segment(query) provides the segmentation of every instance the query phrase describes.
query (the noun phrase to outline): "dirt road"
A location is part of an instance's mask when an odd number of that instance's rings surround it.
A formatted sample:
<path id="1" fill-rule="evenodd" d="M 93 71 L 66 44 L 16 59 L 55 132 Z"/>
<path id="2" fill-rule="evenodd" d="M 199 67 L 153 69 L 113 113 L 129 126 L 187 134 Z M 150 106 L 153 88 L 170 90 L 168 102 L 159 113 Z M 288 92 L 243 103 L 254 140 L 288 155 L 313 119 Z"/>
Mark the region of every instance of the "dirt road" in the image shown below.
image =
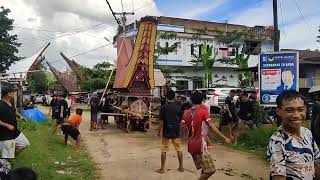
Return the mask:
<path id="1" fill-rule="evenodd" d="M 157 137 L 155 131 L 156 125 L 152 126 L 150 131 L 146 133 L 138 132 L 134 132 L 129 134 L 117 128 L 113 122 L 113 118 L 110 116 L 110 124 L 106 129 L 92 132 L 89 131 L 89 113 L 85 112 L 84 117 L 84 121 L 80 127 L 84 143 L 97 167 L 100 179 L 105 180 L 195 180 L 199 175 L 194 165 L 191 157 L 187 152 L 184 145 L 184 160 L 185 172 L 177 172 L 178 162 L 175 151 L 171 146 L 171 152 L 167 154 L 166 170 L 166 174 L 159 174 L 154 171 L 160 167 L 160 145 L 161 139 Z M 268 173 L 268 168 L 266 162 L 250 154 L 236 151 L 221 145 L 215 145 L 210 151 L 215 160 L 215 164 L 218 172 L 210 179 L 227 180 L 267 179 Z"/>

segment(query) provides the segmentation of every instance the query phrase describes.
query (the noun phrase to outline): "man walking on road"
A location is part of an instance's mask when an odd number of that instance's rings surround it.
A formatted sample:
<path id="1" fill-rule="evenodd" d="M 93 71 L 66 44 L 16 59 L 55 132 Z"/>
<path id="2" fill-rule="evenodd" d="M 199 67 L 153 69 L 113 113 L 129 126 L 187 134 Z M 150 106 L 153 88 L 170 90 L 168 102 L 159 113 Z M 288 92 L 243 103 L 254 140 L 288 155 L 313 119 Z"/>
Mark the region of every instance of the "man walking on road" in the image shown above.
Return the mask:
<path id="1" fill-rule="evenodd" d="M 297 180 L 295 179 L 304 180 L 312 180 L 315 174 L 315 162 L 320 159 L 320 153 L 318 147 L 313 138 L 311 131 L 306 128 L 302 127 L 303 120 L 306 120 L 306 113 L 307 111 L 304 99 L 298 92 L 290 90 L 285 90 L 276 98 L 277 108 L 277 114 L 282 118 L 282 124 L 278 130 L 271 137 L 269 142 L 267 156 L 270 163 L 270 174 L 273 180 L 283 180 L 288 179 Z"/>
<path id="2" fill-rule="evenodd" d="M 162 173 L 166 172 L 164 170 L 166 158 L 166 153 L 168 152 L 169 148 L 170 140 L 172 144 L 173 144 L 178 156 L 179 164 L 178 170 L 181 172 L 185 171 L 184 170 L 183 165 L 183 156 L 181 148 L 180 132 L 181 114 L 181 107 L 174 102 L 175 96 L 175 92 L 171 90 L 167 92 L 167 103 L 163 106 L 162 106 L 160 111 L 159 118 L 161 122 L 160 127 L 158 134 L 159 137 L 160 135 L 161 130 L 163 130 L 162 144 L 161 149 L 162 150 L 161 157 L 161 168 L 155 172 Z"/>
<path id="3" fill-rule="evenodd" d="M 211 119 L 209 115 L 208 110 L 202 103 L 203 99 L 203 94 L 199 92 L 194 92 L 191 96 L 191 100 L 193 104 L 192 108 L 191 108 L 184 113 L 183 118 L 189 130 L 189 134 L 188 151 L 192 155 L 195 165 L 197 169 L 202 169 L 201 174 L 199 180 L 206 180 L 213 175 L 216 171 L 213 160 L 211 156 L 208 151 L 207 140 L 208 133 L 210 128 L 214 133 L 223 138 L 226 143 L 231 143 L 230 139 L 224 136 L 214 125 L 211 121 Z"/>
<path id="4" fill-rule="evenodd" d="M 235 132 L 235 126 L 237 125 L 238 121 L 236 114 L 236 103 L 234 99 L 236 92 L 235 90 L 231 90 L 230 93 L 230 95 L 226 98 L 225 103 L 225 107 L 227 115 L 228 125 L 229 138 L 233 140 L 234 138 Z"/>

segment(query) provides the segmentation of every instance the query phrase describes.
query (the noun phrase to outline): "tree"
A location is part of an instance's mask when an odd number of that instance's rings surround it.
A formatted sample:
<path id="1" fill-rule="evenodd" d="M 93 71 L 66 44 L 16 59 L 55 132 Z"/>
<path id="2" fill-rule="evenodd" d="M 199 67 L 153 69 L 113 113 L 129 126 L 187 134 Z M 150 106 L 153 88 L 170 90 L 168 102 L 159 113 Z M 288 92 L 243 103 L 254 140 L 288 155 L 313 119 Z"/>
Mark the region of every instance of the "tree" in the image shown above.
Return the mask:
<path id="1" fill-rule="evenodd" d="M 212 83 L 212 77 L 213 65 L 216 59 L 218 53 L 217 49 L 212 46 L 207 45 L 207 41 L 202 44 L 196 45 L 197 48 L 198 46 L 200 51 L 198 55 L 196 54 L 194 54 L 192 55 L 194 59 L 190 61 L 198 68 L 203 68 L 205 71 L 205 81 L 206 87 L 210 87 L 210 86 Z"/>
<path id="2" fill-rule="evenodd" d="M 30 74 L 27 79 L 28 85 L 28 89 L 33 93 L 43 94 L 47 92 L 48 88 L 48 81 L 46 73 L 43 71 L 38 71 Z"/>
<path id="3" fill-rule="evenodd" d="M 163 40 L 165 40 L 165 46 L 160 46 L 159 44 L 155 50 L 155 67 L 160 69 L 164 74 L 166 79 L 167 79 L 167 86 L 169 87 L 173 85 L 174 85 L 171 81 L 170 74 L 177 73 L 182 73 L 184 72 L 180 69 L 168 68 L 168 64 L 167 63 L 168 61 L 167 56 L 171 53 L 175 52 L 180 48 L 181 44 L 181 42 L 174 42 L 170 47 L 169 44 L 169 40 L 175 39 L 177 37 L 177 33 L 173 31 L 164 31 L 166 32 L 161 32 L 159 38 Z M 166 64 L 164 69 L 163 66 L 158 66 L 160 65 L 156 64 L 156 59 L 161 55 L 165 55 L 166 59 Z"/>
<path id="4" fill-rule="evenodd" d="M 10 10 L 5 8 L 2 5 L 0 8 L 0 73 L 4 73 L 10 66 L 13 63 L 17 61 L 21 60 L 21 58 L 16 56 L 16 53 L 18 53 L 18 48 L 22 44 L 17 42 L 17 35 L 10 35 L 9 31 L 13 31 L 13 21 L 15 20 L 7 18 L 9 13 L 10 13 Z"/>
<path id="5" fill-rule="evenodd" d="M 106 85 L 111 72 L 111 68 L 113 68 L 113 64 L 112 64 L 108 62 L 105 62 L 101 63 L 95 64 L 93 68 L 81 67 L 80 70 L 83 75 L 90 77 L 90 79 L 85 81 L 81 81 L 80 84 L 80 86 L 81 90 L 86 91 L 93 91 L 99 89 L 105 88 Z M 113 73 L 112 76 L 111 80 L 109 84 L 109 87 L 112 87 L 115 77 L 115 73 Z"/>
<path id="6" fill-rule="evenodd" d="M 164 47 L 160 46 L 161 45 L 157 46 L 157 47 L 155 51 L 157 55 L 156 57 L 160 56 L 161 55 L 165 55 L 166 57 L 166 63 L 165 70 L 162 69 L 165 73 L 167 77 L 168 72 L 165 72 L 168 70 L 167 63 L 167 56 L 171 53 L 175 52 L 180 48 L 181 44 L 181 42 L 174 42 L 170 47 L 168 41 L 177 37 L 177 33 L 173 31 L 164 31 L 166 32 L 161 32 L 159 38 L 166 41 Z"/>
<path id="7" fill-rule="evenodd" d="M 250 53 L 246 54 L 245 52 L 247 51 L 247 47 L 244 46 L 243 45 L 241 49 L 241 45 L 238 41 L 242 38 L 247 36 L 247 34 L 243 32 L 239 32 L 235 31 L 233 32 L 229 32 L 227 33 L 223 32 L 219 32 L 216 37 L 217 41 L 218 42 L 223 44 L 227 46 L 227 47 L 231 47 L 235 49 L 235 53 L 234 58 L 229 57 L 225 57 L 221 59 L 217 60 L 223 63 L 234 65 L 236 65 L 241 69 L 248 68 L 248 61 L 250 57 Z M 240 86 L 246 86 L 250 85 L 250 81 L 253 77 L 253 73 L 249 71 L 244 71 L 246 72 L 239 73 L 239 78 Z"/>

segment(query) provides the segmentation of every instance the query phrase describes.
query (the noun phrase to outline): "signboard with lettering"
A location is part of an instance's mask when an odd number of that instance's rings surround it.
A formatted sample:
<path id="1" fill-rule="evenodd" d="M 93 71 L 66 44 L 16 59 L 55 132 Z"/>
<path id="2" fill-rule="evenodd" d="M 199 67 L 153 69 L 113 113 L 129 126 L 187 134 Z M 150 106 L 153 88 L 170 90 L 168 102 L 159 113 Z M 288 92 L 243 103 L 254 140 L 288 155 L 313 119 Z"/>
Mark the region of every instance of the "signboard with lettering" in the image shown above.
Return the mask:
<path id="1" fill-rule="evenodd" d="M 259 73 L 259 86 L 260 104 L 264 106 L 272 106 L 276 105 L 276 99 L 279 94 L 284 90 L 294 90 L 299 91 L 299 71 L 298 52 L 278 52 L 276 53 L 268 53 L 260 54 Z"/>

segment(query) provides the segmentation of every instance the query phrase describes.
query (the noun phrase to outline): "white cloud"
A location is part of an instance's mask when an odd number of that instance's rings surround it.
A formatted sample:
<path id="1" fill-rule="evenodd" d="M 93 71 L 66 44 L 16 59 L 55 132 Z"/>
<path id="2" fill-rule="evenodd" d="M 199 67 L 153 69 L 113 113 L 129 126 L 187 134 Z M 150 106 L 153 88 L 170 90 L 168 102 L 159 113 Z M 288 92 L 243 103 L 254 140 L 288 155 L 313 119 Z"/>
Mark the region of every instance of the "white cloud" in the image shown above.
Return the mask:
<path id="1" fill-rule="evenodd" d="M 304 19 L 298 10 L 295 0 L 280 0 L 278 6 L 278 21 L 281 34 L 280 48 L 313 49 L 319 49 L 319 45 L 320 44 L 316 43 L 317 29 L 320 23 L 320 0 L 305 0 L 302 4 L 299 0 L 298 4 L 305 18 Z M 241 13 L 232 19 L 231 18 L 231 23 L 248 25 L 249 26 L 261 25 L 268 26 L 273 25 L 273 20 L 272 1 L 266 0 L 257 4 L 256 6 Z M 308 27 L 309 24 L 310 30 Z"/>
<path id="2" fill-rule="evenodd" d="M 180 14 L 179 17 L 185 17 L 183 18 L 193 19 L 198 17 L 202 15 L 204 15 L 211 11 L 212 11 L 228 1 L 229 0 L 217 0 L 212 3 L 210 3 L 210 5 L 205 4 L 192 9 L 190 9 L 187 11 L 182 11 L 184 12 Z"/>
<path id="3" fill-rule="evenodd" d="M 53 62 L 58 69 L 64 70 L 66 64 L 62 61 L 57 61 L 61 58 L 59 53 L 63 52 L 68 56 L 70 56 L 84 52 L 109 43 L 103 38 L 106 37 L 111 40 L 116 33 L 117 25 L 105 1 L 81 0 L 1 0 L 0 4 L 11 10 L 10 17 L 14 19 L 14 26 L 36 29 L 54 31 L 54 32 L 33 31 L 17 28 L 13 31 L 18 35 L 18 38 L 22 45 L 19 49 L 19 56 L 28 57 L 32 56 L 35 52 L 44 45 L 47 39 L 51 39 L 51 44 L 45 53 L 46 57 L 49 62 Z M 81 64 L 91 67 L 98 62 L 104 61 L 108 59 L 113 61 L 116 57 L 116 49 L 111 45 L 75 58 Z M 136 11 L 134 17 L 128 17 L 128 23 L 137 20 L 146 15 L 161 15 L 155 3 L 153 3 L 149 0 L 133 0 L 135 8 L 143 7 Z M 76 30 L 87 28 L 101 23 L 105 23 L 89 30 L 71 35 L 58 38 L 57 37 L 69 32 L 73 33 Z M 121 12 L 121 3 L 117 0 L 109 0 L 114 11 Z M 132 11 L 132 0 L 123 0 L 125 11 Z"/>

